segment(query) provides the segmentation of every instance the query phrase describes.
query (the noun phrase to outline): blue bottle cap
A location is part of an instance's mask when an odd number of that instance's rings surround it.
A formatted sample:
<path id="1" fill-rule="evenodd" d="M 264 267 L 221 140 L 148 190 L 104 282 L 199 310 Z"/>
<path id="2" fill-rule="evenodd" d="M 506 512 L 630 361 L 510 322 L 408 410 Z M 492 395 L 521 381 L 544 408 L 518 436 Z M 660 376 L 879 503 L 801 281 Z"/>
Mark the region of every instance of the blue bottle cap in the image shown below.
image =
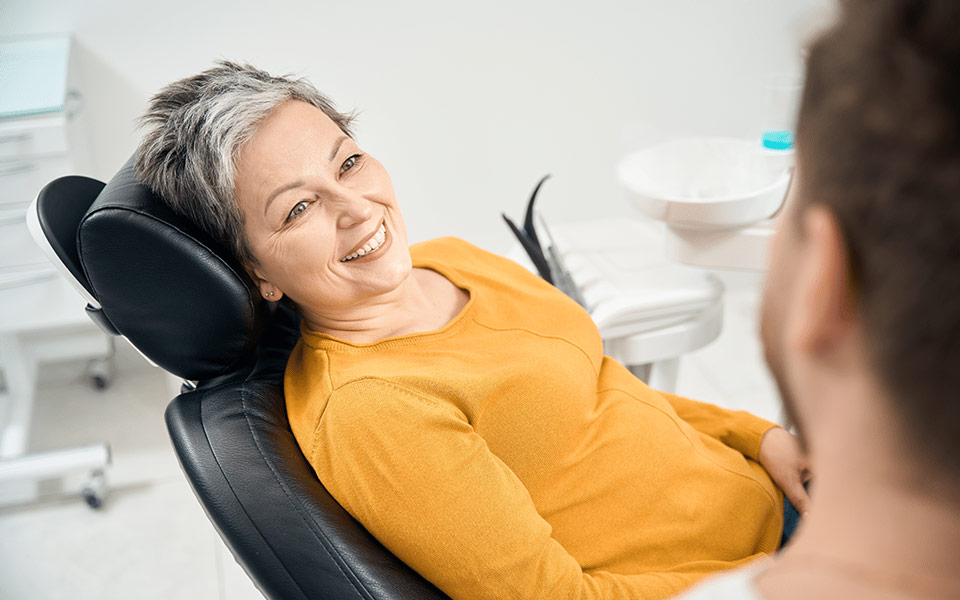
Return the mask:
<path id="1" fill-rule="evenodd" d="M 793 132 L 785 130 L 773 130 L 764 132 L 762 138 L 762 144 L 764 148 L 775 150 L 789 150 L 794 148 L 794 136 Z"/>

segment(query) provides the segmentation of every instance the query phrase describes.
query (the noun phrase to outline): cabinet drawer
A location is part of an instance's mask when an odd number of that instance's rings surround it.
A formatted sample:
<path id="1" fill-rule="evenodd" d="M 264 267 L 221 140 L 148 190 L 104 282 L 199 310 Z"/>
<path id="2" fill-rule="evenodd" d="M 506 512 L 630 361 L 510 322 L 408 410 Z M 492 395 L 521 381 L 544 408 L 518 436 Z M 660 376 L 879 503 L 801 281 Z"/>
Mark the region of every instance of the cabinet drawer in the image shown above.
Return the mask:
<path id="1" fill-rule="evenodd" d="M 33 240 L 29 232 L 26 222 L 26 212 L 29 203 L 21 205 L 14 205 L 0 206 L 0 271 L 4 268 L 31 265 L 48 265 L 48 261 L 40 248 Z"/>
<path id="2" fill-rule="evenodd" d="M 61 112 L 49 116 L 14 119 L 0 121 L 0 160 L 24 158 L 66 153 L 68 149 L 67 123 L 65 117 Z"/>
<path id="3" fill-rule="evenodd" d="M 57 177 L 73 173 L 73 160 L 67 155 L 53 157 L 41 158 L 26 158 L 14 160 L 0 160 L 0 211 L 12 204 L 21 204 L 28 203 L 34 199 L 45 185 Z"/>

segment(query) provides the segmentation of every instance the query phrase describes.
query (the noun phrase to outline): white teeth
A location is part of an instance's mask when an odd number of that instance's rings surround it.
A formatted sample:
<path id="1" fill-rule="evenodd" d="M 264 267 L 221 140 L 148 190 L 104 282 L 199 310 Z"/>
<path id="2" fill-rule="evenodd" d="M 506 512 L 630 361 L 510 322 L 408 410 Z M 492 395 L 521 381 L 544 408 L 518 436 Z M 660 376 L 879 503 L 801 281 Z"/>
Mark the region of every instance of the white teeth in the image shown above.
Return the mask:
<path id="1" fill-rule="evenodd" d="M 384 224 L 381 224 L 377 231 L 367 242 L 367 243 L 355 252 L 341 259 L 340 262 L 347 262 L 373 252 L 379 248 L 383 243 L 385 239 L 385 228 Z"/>

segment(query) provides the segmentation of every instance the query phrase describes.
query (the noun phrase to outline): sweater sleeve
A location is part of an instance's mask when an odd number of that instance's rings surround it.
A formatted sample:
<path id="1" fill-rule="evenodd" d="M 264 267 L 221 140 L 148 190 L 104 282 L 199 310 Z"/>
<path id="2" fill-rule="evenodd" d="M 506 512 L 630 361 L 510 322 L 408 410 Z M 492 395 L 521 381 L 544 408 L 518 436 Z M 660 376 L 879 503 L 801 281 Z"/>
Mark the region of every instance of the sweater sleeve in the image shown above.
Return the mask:
<path id="1" fill-rule="evenodd" d="M 599 600 L 667 598 L 698 580 L 697 574 L 668 572 L 662 573 L 620 574 L 601 571 L 584 572 L 578 563 L 551 535 L 552 527 L 539 514 L 526 488 L 506 464 L 490 451 L 482 437 L 475 432 L 465 415 L 453 406 L 392 383 L 374 379 L 363 379 L 343 386 L 333 393 L 317 427 L 311 461 L 330 494 L 391 552 L 455 600 L 510 599 Z"/>
<path id="2" fill-rule="evenodd" d="M 753 460 L 758 461 L 759 450 L 762 439 L 766 432 L 778 425 L 745 411 L 738 411 L 722 408 L 712 404 L 700 402 L 664 392 L 658 392 L 666 398 L 680 417 L 698 431 L 716 439 Z"/>

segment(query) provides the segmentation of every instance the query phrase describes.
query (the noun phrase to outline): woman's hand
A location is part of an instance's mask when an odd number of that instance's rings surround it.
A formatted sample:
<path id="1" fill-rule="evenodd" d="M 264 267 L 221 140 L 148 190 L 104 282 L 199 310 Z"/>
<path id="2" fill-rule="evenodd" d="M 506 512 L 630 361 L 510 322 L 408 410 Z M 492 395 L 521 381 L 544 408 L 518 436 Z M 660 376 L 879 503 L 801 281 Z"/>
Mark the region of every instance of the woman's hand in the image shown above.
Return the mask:
<path id="1" fill-rule="evenodd" d="M 809 508 L 810 499 L 803 485 L 811 476 L 807 460 L 801 450 L 800 445 L 796 437 L 780 427 L 775 427 L 766 432 L 761 441 L 758 458 L 760 463 L 771 477 L 774 482 L 784 493 L 800 514 L 804 515 Z"/>

